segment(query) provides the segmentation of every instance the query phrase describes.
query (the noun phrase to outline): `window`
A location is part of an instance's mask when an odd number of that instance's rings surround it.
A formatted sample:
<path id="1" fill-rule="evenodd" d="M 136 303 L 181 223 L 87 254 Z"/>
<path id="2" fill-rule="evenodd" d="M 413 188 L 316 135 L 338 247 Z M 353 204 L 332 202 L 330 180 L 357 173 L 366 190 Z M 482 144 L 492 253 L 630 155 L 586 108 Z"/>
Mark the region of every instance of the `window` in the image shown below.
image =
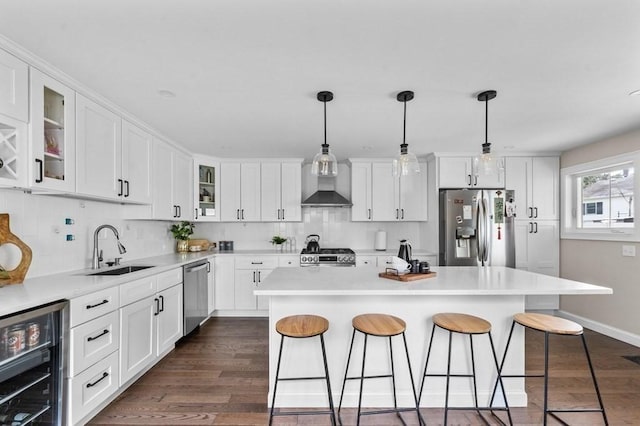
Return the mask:
<path id="1" fill-rule="evenodd" d="M 562 169 L 562 238 L 621 240 L 640 240 L 640 233 L 635 224 L 636 209 L 635 194 L 640 188 L 634 169 L 640 166 L 640 155 L 634 153 L 621 156 L 599 160 L 593 162 Z"/>

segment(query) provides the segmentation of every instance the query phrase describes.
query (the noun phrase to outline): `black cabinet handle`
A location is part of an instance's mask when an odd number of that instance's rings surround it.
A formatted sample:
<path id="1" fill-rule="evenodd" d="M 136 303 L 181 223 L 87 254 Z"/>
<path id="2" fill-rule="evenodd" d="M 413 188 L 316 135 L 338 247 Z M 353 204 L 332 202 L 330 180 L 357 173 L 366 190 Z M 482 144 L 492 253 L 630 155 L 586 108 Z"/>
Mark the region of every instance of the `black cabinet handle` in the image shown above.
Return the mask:
<path id="1" fill-rule="evenodd" d="M 122 196 L 123 194 L 123 180 L 121 179 L 117 179 L 117 180 L 119 187 L 118 193 L 117 196 Z"/>
<path id="2" fill-rule="evenodd" d="M 476 174 L 474 177 L 474 186 L 477 186 L 478 182 L 478 177 Z"/>
<path id="3" fill-rule="evenodd" d="M 285 220 L 285 209 L 282 209 L 282 220 Z"/>
<path id="4" fill-rule="evenodd" d="M 253 281 L 255 284 L 256 280 L 256 271 L 253 271 Z"/>
<path id="5" fill-rule="evenodd" d="M 207 262 L 207 272 L 210 273 L 211 271 L 211 263 L 209 262 Z"/>
<path id="6" fill-rule="evenodd" d="M 154 298 L 154 300 L 156 307 L 154 314 L 154 316 L 157 316 L 160 312 L 159 300 L 158 298 Z"/>
<path id="7" fill-rule="evenodd" d="M 177 207 L 178 215 L 177 217 L 181 217 L 181 207 L 179 204 Z"/>
<path id="8" fill-rule="evenodd" d="M 161 305 L 160 304 L 160 308 L 159 312 L 163 312 L 164 310 L 164 297 L 165 296 L 161 295 L 159 297 Z"/>
<path id="9" fill-rule="evenodd" d="M 538 216 L 538 208 L 536 207 L 534 207 L 534 216 L 532 217 L 537 218 Z"/>
<path id="10" fill-rule="evenodd" d="M 242 220 L 246 219 L 244 217 L 244 209 L 241 209 L 241 218 Z"/>
<path id="11" fill-rule="evenodd" d="M 471 174 L 466 175 L 468 176 L 468 185 L 471 186 L 472 184 L 472 179 Z"/>
<path id="12" fill-rule="evenodd" d="M 401 219 L 405 220 L 404 219 L 404 210 L 402 207 L 401 212 Z"/>
<path id="13" fill-rule="evenodd" d="M 528 207 L 529 213 L 528 217 L 531 218 L 533 218 L 533 209 L 532 207 Z"/>
<path id="14" fill-rule="evenodd" d="M 258 283 L 262 282 L 261 281 L 261 271 L 257 271 L 258 273 Z"/>
<path id="15" fill-rule="evenodd" d="M 89 342 L 96 340 L 105 335 L 109 333 L 109 330 L 105 329 L 103 332 L 96 336 L 92 337 L 88 337 L 87 340 Z"/>
<path id="16" fill-rule="evenodd" d="M 536 221 L 534 224 L 535 225 L 535 229 L 534 233 L 538 233 L 538 225 Z"/>
<path id="17" fill-rule="evenodd" d="M 281 209 L 277 209 L 277 219 L 280 220 L 281 220 Z"/>
<path id="18" fill-rule="evenodd" d="M 396 209 L 396 219 L 399 219 L 399 209 Z"/>
<path id="19" fill-rule="evenodd" d="M 240 218 L 240 209 L 237 209 L 237 220 L 241 219 Z"/>
<path id="20" fill-rule="evenodd" d="M 366 210 L 368 210 L 368 219 L 371 220 L 371 210 L 370 208 Z"/>
<path id="21" fill-rule="evenodd" d="M 35 161 L 38 165 L 39 173 L 39 178 L 36 178 L 34 182 L 39 183 L 43 182 L 43 161 L 39 159 L 35 159 Z"/>
<path id="22" fill-rule="evenodd" d="M 533 223 L 531 222 L 529 222 L 529 233 L 533 233 Z"/>
<path id="23" fill-rule="evenodd" d="M 251 264 L 254 265 L 262 265 L 263 263 L 262 261 L 258 262 L 252 261 Z"/>
<path id="24" fill-rule="evenodd" d="M 103 372 L 103 375 L 99 379 L 92 383 L 88 383 L 86 386 L 86 388 L 90 388 L 96 385 L 103 380 L 109 376 L 109 373 L 105 372 Z"/>
<path id="25" fill-rule="evenodd" d="M 86 309 L 91 309 L 102 305 L 108 303 L 108 301 L 109 300 L 105 299 L 103 301 L 93 305 L 88 305 L 87 304 Z"/>
<path id="26" fill-rule="evenodd" d="M 199 209 L 197 208 L 195 208 L 195 218 L 197 221 L 198 217 Z"/>
<path id="27" fill-rule="evenodd" d="M 130 184 L 128 180 L 126 180 L 124 181 L 125 185 L 125 189 L 126 188 L 124 197 L 129 197 L 130 193 Z"/>

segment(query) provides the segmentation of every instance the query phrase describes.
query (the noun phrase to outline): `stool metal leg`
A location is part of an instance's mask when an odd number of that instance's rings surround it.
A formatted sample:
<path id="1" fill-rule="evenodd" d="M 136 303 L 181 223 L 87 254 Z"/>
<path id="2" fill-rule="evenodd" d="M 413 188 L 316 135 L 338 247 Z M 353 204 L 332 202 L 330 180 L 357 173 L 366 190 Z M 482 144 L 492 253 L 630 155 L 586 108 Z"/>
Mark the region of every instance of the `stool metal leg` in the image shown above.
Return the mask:
<path id="1" fill-rule="evenodd" d="M 500 378 L 502 373 L 506 359 L 507 353 L 510 346 L 510 343 L 516 323 L 513 319 L 510 330 L 506 344 L 505 349 L 502 360 L 498 369 L 498 374 Z M 490 402 L 489 406 L 493 406 L 494 400 L 498 385 L 498 381 L 496 381 Z M 503 396 L 506 403 L 506 395 L 503 388 Z M 493 342 L 492 345 L 493 347 Z"/>
<path id="2" fill-rule="evenodd" d="M 396 389 L 395 376 L 394 361 L 393 356 L 392 339 L 390 335 L 388 339 L 389 341 L 390 358 L 391 364 L 391 374 L 392 384 L 393 396 L 394 408 L 397 409 L 397 400 Z M 396 412 L 397 416 L 400 417 L 400 413 Z"/>
<path id="3" fill-rule="evenodd" d="M 480 415 L 478 401 L 477 384 L 476 377 L 475 360 L 473 344 L 473 335 L 469 333 L 470 347 L 471 356 L 472 370 L 472 378 L 474 393 L 474 400 L 477 413 Z"/>
<path id="4" fill-rule="evenodd" d="M 361 374 L 359 398 L 358 400 L 357 419 L 357 426 L 361 425 L 360 424 L 361 408 L 361 404 L 363 392 L 363 388 L 364 380 L 366 354 L 368 334 L 364 333 L 364 339 L 363 354 Z"/>
<path id="5" fill-rule="evenodd" d="M 276 375 L 274 384 L 274 388 L 270 413 L 269 422 L 269 426 L 272 426 L 273 417 L 275 402 L 277 388 L 280 368 L 281 359 L 282 351 L 283 347 L 284 335 L 281 335 L 281 340 L 279 350 L 278 360 L 277 364 Z"/>
<path id="6" fill-rule="evenodd" d="M 402 333 L 403 340 L 407 361 L 412 390 L 415 404 L 416 408 L 416 412 L 420 425 L 427 425 L 423 418 L 419 410 L 419 403 L 418 398 L 416 394 L 415 387 L 415 383 L 413 377 L 412 369 L 411 367 L 409 355 L 405 332 Z"/>
<path id="7" fill-rule="evenodd" d="M 423 375 L 419 393 L 418 398 L 418 404 L 421 400 L 421 399 L 424 387 L 425 380 L 427 376 L 427 369 L 434 336 L 435 330 L 436 325 L 434 324 L 432 328 L 427 354 L 425 365 L 423 372 Z"/>
<path id="8" fill-rule="evenodd" d="M 320 334 L 320 339 L 322 350 L 323 359 L 325 371 L 327 388 L 328 394 L 329 404 L 331 412 L 331 422 L 333 426 L 336 426 L 336 420 L 332 394 L 329 375 L 328 365 L 326 355 L 325 345 L 324 341 L 323 334 Z"/>
<path id="9" fill-rule="evenodd" d="M 448 353 L 447 362 L 446 390 L 445 391 L 445 402 L 444 425 L 447 426 L 448 410 L 449 391 L 450 379 L 451 355 L 452 337 L 452 332 L 449 331 Z"/>
<path id="10" fill-rule="evenodd" d="M 354 340 L 356 331 L 355 328 L 353 330 L 351 342 L 346 365 L 345 371 L 340 398 L 338 411 L 338 415 L 340 415 L 341 407 L 342 405 L 344 392 L 348 374 L 348 370 L 352 353 Z"/>
<path id="11" fill-rule="evenodd" d="M 548 363 L 549 359 L 548 353 L 548 349 L 549 333 L 545 331 L 544 336 L 544 351 L 545 349 L 544 358 L 544 394 L 543 399 L 544 397 L 543 406 L 543 426 L 547 426 L 548 404 Z"/>
<path id="12" fill-rule="evenodd" d="M 583 332 L 581 335 L 583 346 L 588 363 L 591 375 L 596 393 L 598 401 L 602 414 L 605 425 L 608 425 L 608 420 L 605 411 L 600 392 L 597 382 L 590 355 L 587 346 L 585 337 Z"/>

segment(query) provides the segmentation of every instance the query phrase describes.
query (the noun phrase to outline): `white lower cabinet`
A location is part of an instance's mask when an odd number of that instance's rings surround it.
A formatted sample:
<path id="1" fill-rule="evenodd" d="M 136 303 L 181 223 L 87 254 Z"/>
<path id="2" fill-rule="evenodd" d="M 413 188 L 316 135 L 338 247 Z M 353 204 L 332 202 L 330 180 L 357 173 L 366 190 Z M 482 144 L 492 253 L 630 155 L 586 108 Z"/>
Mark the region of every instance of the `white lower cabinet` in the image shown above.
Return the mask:
<path id="1" fill-rule="evenodd" d="M 160 308 L 157 317 L 157 347 L 156 354 L 159 356 L 174 346 L 175 342 L 183 336 L 183 284 L 181 283 L 158 293 Z"/>
<path id="2" fill-rule="evenodd" d="M 377 264 L 377 257 L 374 255 L 356 255 L 356 265 L 357 267 L 366 266 L 376 266 Z"/>
<path id="3" fill-rule="evenodd" d="M 117 310 L 71 329 L 70 336 L 70 345 L 72 352 L 70 357 L 69 368 L 72 376 L 80 373 L 106 356 L 118 350 L 119 344 L 120 323 Z"/>
<path id="4" fill-rule="evenodd" d="M 235 310 L 235 293 L 234 289 L 235 275 L 235 260 L 233 255 L 226 255 L 222 256 L 216 256 L 214 260 L 215 292 L 215 310 Z"/>
<path id="5" fill-rule="evenodd" d="M 107 357 L 93 365 L 75 377 L 70 382 L 70 397 L 69 401 L 70 409 L 70 424 L 77 424 L 95 409 L 117 390 L 119 386 L 119 372 L 118 351 L 111 354 Z"/>
<path id="6" fill-rule="evenodd" d="M 260 284 L 278 265 L 278 256 L 236 256 L 235 263 L 235 310 L 264 310 L 268 309 L 268 297 L 262 296 L 255 297 L 252 292 L 261 285 Z"/>
<path id="7" fill-rule="evenodd" d="M 154 295 L 130 304 L 120 309 L 121 328 L 120 373 L 120 387 L 141 371 L 155 359 L 155 347 L 156 343 L 155 320 L 157 305 L 157 299 Z"/>

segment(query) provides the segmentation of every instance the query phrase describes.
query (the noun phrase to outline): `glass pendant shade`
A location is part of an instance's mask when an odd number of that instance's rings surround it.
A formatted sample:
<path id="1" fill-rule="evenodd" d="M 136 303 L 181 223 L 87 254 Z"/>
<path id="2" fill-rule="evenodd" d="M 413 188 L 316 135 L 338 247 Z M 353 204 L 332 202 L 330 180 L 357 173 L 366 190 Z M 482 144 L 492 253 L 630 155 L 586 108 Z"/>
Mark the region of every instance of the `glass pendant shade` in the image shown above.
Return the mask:
<path id="1" fill-rule="evenodd" d="M 338 165 L 337 160 L 334 154 L 330 152 L 329 145 L 327 142 L 327 126 L 326 103 L 333 99 L 333 93 L 328 91 L 322 91 L 317 93 L 317 99 L 324 103 L 324 142 L 321 146 L 320 152 L 314 156 L 311 169 L 311 174 L 318 176 L 338 176 Z"/>
<path id="2" fill-rule="evenodd" d="M 394 176 L 405 176 L 414 173 L 420 173 L 420 166 L 417 158 L 415 154 L 408 152 L 408 148 L 407 144 L 402 144 L 400 154 L 395 158 L 392 163 L 392 172 Z"/>
<path id="3" fill-rule="evenodd" d="M 337 160 L 334 154 L 330 152 L 329 145 L 323 143 L 321 151 L 315 155 L 312 163 L 311 172 L 313 175 L 320 176 L 337 176 L 338 172 L 338 165 Z"/>
<path id="4" fill-rule="evenodd" d="M 501 167 L 502 163 L 501 159 L 491 154 L 491 143 L 488 142 L 488 101 L 495 98 L 497 96 L 497 92 L 492 90 L 482 92 L 477 96 L 477 100 L 481 102 L 485 102 L 485 141 L 482 145 L 482 154 L 479 156 L 474 158 L 475 168 L 481 175 L 495 175 Z"/>

